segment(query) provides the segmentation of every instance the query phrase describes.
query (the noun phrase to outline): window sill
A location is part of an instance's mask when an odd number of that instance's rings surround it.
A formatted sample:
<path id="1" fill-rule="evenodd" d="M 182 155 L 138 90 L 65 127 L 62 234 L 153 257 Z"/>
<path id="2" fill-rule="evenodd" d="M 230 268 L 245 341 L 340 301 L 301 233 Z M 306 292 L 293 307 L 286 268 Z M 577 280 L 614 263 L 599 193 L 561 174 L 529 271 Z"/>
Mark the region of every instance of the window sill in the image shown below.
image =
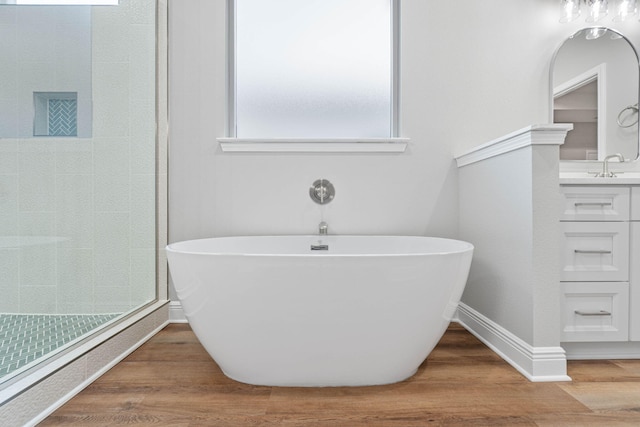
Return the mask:
<path id="1" fill-rule="evenodd" d="M 400 153 L 406 150 L 410 138 L 363 138 L 293 139 L 225 138 L 216 138 L 223 152 L 273 152 L 296 153 Z"/>

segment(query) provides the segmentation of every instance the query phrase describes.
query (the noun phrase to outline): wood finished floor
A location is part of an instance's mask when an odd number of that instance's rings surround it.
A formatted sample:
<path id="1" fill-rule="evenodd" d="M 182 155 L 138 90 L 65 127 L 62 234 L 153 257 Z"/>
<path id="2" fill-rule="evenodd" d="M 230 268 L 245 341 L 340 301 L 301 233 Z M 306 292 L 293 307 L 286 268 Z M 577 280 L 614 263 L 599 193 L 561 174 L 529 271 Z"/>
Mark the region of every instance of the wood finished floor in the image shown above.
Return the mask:
<path id="1" fill-rule="evenodd" d="M 640 360 L 614 361 L 569 361 L 568 371 L 574 382 L 546 383 L 531 383 L 459 325 L 452 324 L 438 345 L 413 377 L 403 382 L 385 386 L 346 388 L 287 388 L 252 386 L 236 382 L 225 377 L 195 338 L 188 325 L 173 323 L 42 422 L 40 426 L 78 425 L 83 426 L 138 425 L 185 426 L 400 426 L 451 425 L 506 426 L 640 426 Z"/>

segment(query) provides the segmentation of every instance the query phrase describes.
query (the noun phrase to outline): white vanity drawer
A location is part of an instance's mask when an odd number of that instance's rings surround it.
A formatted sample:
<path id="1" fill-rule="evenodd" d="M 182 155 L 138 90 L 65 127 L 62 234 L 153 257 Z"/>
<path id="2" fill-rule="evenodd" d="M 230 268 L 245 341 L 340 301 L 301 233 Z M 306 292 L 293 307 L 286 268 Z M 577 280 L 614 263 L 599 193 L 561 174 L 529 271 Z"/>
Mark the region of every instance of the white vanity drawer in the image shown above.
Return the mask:
<path id="1" fill-rule="evenodd" d="M 565 186 L 561 186 L 561 192 L 563 195 L 563 204 L 560 221 L 625 221 L 629 220 L 630 202 L 630 190 L 628 187 L 606 186 L 599 187 L 593 186 L 587 187 Z"/>
<path id="2" fill-rule="evenodd" d="M 631 188 L 631 221 L 640 221 L 640 187 L 635 186 Z"/>
<path id="3" fill-rule="evenodd" d="M 629 312 L 628 295 L 628 283 L 624 282 L 602 283 L 575 282 L 575 283 L 562 283 L 562 299 L 561 303 L 562 317 L 562 333 L 561 342 L 610 341 L 628 341 Z"/>
<path id="4" fill-rule="evenodd" d="M 560 222 L 562 234 L 561 245 L 562 250 L 561 257 L 561 281 L 629 281 L 629 222 Z"/>

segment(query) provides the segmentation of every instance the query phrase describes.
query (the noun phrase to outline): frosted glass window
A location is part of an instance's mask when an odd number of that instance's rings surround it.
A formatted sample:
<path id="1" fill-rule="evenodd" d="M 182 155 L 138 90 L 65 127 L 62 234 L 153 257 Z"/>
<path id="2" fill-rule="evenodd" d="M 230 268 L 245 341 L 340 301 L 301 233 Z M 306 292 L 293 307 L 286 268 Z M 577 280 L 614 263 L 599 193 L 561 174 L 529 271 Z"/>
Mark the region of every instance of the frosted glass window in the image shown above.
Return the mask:
<path id="1" fill-rule="evenodd" d="M 394 130 L 393 85 L 393 0 L 236 0 L 235 5 L 235 91 L 235 120 L 230 123 L 238 138 L 314 138 L 391 137 Z"/>

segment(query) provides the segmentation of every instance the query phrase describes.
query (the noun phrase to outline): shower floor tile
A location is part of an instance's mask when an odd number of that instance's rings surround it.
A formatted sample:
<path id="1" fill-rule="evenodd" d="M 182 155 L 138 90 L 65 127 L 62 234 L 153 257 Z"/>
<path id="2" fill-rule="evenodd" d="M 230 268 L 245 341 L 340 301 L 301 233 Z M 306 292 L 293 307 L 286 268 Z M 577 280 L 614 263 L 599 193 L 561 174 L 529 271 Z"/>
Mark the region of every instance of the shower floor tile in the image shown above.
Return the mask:
<path id="1" fill-rule="evenodd" d="M 119 316 L 121 314 L 75 315 L 39 315 L 17 314 L 0 314 L 0 379 L 5 376 L 18 370 L 46 354 L 53 351 L 86 334 L 97 327 Z"/>

